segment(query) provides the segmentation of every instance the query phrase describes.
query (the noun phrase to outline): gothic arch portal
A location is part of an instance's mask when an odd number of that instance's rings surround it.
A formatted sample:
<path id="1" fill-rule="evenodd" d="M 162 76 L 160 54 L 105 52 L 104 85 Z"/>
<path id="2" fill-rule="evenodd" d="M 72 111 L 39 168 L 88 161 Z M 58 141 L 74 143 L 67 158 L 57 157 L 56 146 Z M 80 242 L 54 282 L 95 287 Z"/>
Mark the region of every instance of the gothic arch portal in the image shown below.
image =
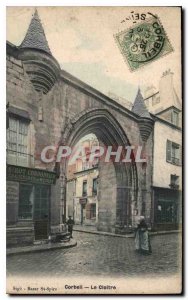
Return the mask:
<path id="1" fill-rule="evenodd" d="M 98 196 L 99 206 L 98 229 L 100 230 L 115 231 L 115 228 L 126 226 L 131 226 L 132 222 L 132 209 L 133 205 L 137 200 L 137 191 L 138 187 L 137 170 L 135 162 L 127 164 L 119 162 L 117 163 L 114 162 L 106 166 L 104 162 L 99 162 L 99 192 Z M 130 143 L 125 132 L 119 123 L 109 111 L 105 109 L 93 108 L 84 111 L 74 117 L 67 125 L 63 133 L 60 143 L 72 147 L 83 137 L 88 134 L 93 133 L 103 145 L 108 146 L 110 145 L 115 146 L 125 146 L 130 145 Z M 67 166 L 67 160 L 63 166 L 63 171 L 66 172 Z"/>

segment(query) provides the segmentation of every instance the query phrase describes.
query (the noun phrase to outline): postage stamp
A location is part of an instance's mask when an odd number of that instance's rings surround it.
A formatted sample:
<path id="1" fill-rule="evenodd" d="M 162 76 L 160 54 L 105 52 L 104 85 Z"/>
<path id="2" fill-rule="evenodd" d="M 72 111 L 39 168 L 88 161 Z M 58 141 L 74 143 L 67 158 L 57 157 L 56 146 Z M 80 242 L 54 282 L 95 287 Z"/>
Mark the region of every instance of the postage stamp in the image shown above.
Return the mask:
<path id="1" fill-rule="evenodd" d="M 117 43 L 124 58 L 128 64 L 131 71 L 135 71 L 146 64 L 154 61 L 172 52 L 173 48 L 159 18 L 154 16 L 154 17 L 148 19 L 143 22 L 136 25 L 130 28 L 120 32 L 114 35 L 114 37 Z"/>

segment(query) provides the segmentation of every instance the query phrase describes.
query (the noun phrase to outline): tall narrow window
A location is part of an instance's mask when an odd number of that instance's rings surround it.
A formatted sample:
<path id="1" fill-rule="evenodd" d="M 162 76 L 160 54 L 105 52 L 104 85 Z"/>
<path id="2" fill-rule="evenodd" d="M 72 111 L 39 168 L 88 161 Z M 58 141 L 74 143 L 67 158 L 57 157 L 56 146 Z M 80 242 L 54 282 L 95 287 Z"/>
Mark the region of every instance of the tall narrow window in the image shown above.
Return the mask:
<path id="1" fill-rule="evenodd" d="M 87 181 L 83 181 L 83 191 L 82 195 L 85 196 L 87 196 Z"/>
<path id="2" fill-rule="evenodd" d="M 168 140 L 167 139 L 166 150 L 166 160 L 169 162 L 171 162 L 171 149 L 172 145 L 171 147 L 172 143 L 172 142 Z"/>
<path id="3" fill-rule="evenodd" d="M 181 149 L 180 145 L 168 140 L 167 139 L 166 150 L 166 159 L 167 161 L 177 165 L 180 165 L 181 163 Z"/>
<path id="4" fill-rule="evenodd" d="M 180 161 L 180 146 L 178 144 L 174 143 L 172 143 L 172 162 L 175 164 L 179 165 Z"/>
<path id="5" fill-rule="evenodd" d="M 24 119 L 18 119 L 10 116 L 9 121 L 9 127 L 7 131 L 7 159 L 9 164 L 19 165 L 24 166 L 28 166 L 28 130 L 29 122 L 22 120 Z"/>
<path id="6" fill-rule="evenodd" d="M 96 218 L 96 204 L 91 204 L 91 219 L 94 218 Z"/>
<path id="7" fill-rule="evenodd" d="M 92 204 L 87 204 L 86 207 L 86 219 L 96 219 L 96 204 L 94 203 L 90 203 Z"/>
<path id="8" fill-rule="evenodd" d="M 97 193 L 97 178 L 94 178 L 93 181 L 93 188 L 92 189 L 93 195 L 96 195 Z"/>

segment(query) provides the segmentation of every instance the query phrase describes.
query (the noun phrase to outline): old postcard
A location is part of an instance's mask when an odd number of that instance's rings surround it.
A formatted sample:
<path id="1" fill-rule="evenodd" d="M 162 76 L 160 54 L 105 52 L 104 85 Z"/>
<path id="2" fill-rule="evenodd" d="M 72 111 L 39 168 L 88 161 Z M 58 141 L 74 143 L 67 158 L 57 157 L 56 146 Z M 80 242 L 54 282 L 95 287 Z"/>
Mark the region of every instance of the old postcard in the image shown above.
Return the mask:
<path id="1" fill-rule="evenodd" d="M 7 9 L 7 98 L 7 176 L 7 294 L 182 294 L 182 124 L 181 7 L 44 7 L 9 7 Z"/>

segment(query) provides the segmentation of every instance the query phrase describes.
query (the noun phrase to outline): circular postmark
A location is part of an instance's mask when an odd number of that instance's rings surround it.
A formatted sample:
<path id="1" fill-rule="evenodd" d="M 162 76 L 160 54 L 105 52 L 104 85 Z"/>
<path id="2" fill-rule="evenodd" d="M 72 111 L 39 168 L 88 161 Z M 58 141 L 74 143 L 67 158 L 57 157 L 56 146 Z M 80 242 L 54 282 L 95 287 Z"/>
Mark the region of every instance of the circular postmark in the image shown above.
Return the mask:
<path id="1" fill-rule="evenodd" d="M 128 55 L 128 59 L 133 62 L 143 63 L 151 60 L 158 56 L 159 54 L 162 50 L 164 46 L 165 41 L 165 37 L 164 30 L 162 26 L 158 20 L 157 19 L 150 23 L 149 22 L 141 24 L 140 24 L 134 28 L 131 28 L 124 37 L 123 42 L 126 51 Z"/>

